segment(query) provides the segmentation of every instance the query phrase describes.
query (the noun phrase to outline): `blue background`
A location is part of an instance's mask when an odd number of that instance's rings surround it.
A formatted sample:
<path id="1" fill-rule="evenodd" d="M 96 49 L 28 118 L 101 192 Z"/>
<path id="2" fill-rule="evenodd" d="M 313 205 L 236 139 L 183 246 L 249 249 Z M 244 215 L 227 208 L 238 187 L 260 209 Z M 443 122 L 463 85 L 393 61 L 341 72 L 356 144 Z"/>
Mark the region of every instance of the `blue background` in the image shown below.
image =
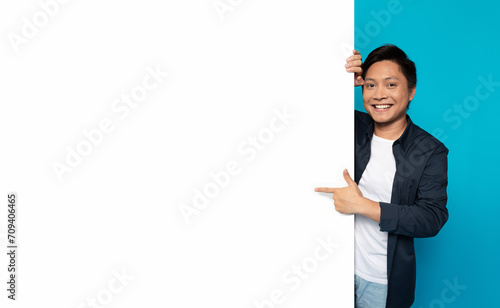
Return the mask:
<path id="1" fill-rule="evenodd" d="M 499 299 L 494 301 L 500 291 L 500 246 L 498 186 L 500 137 L 497 132 L 500 110 L 500 65 L 497 58 L 500 53 L 500 3 L 495 1 L 429 1 L 415 0 L 381 1 L 355 0 L 355 48 L 361 52 L 363 59 L 375 48 L 390 42 L 401 48 L 417 65 L 417 92 L 408 112 L 413 122 L 441 140 L 450 150 L 448 157 L 449 169 L 448 203 L 449 219 L 438 235 L 432 238 L 415 239 L 417 263 L 417 276 L 416 299 L 413 307 L 500 307 Z M 355 90 L 355 109 L 364 111 L 360 87 Z M 478 94 L 476 90 L 482 83 L 481 78 L 499 83 L 488 90 L 484 85 Z M 449 288 L 455 284 L 463 287 Z"/>

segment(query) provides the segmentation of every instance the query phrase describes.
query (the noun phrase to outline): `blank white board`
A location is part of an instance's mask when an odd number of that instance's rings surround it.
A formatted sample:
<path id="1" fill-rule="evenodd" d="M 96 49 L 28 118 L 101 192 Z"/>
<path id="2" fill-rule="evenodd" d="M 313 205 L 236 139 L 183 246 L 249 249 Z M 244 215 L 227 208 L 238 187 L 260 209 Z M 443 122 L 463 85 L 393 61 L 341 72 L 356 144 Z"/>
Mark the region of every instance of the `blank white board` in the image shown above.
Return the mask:
<path id="1" fill-rule="evenodd" d="M 310 0 L 306 1 L 221 0 L 163 1 L 42 1 L 9 1 L 0 3 L 0 22 L 3 38 L 0 49 L 2 108 L 0 123 L 2 135 L 0 237 L 2 248 L 8 251 L 7 194 L 16 192 L 16 301 L 10 300 L 4 287 L 1 296 L 1 307 L 221 307 L 289 307 L 349 307 L 353 305 L 353 217 L 335 212 L 332 198 L 312 191 L 317 186 L 343 187 L 342 169 L 347 168 L 353 173 L 353 100 L 352 75 L 345 73 L 344 62 L 353 44 L 353 1 Z M 7 286 L 9 254 L 0 254 L 0 278 Z"/>

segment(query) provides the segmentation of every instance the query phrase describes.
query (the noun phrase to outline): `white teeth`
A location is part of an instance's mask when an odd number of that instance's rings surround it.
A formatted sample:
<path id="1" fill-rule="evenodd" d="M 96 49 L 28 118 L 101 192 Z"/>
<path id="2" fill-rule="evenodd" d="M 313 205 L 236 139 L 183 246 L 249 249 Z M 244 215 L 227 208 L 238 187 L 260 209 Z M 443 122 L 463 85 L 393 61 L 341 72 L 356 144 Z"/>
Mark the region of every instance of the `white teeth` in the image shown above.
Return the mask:
<path id="1" fill-rule="evenodd" d="M 375 105 L 373 106 L 377 109 L 386 109 L 392 106 L 390 105 Z"/>

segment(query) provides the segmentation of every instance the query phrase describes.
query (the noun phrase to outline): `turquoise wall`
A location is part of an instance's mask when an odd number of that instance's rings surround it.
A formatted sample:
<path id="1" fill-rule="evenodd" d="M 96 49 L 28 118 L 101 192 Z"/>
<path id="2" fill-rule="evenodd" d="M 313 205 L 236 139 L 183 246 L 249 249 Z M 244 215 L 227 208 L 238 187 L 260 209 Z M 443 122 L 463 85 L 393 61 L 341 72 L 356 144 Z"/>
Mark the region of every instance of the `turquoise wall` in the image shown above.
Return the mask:
<path id="1" fill-rule="evenodd" d="M 448 198 L 449 220 L 438 235 L 432 238 L 416 239 L 417 269 L 416 301 L 412 307 L 420 308 L 435 307 L 500 307 L 495 298 L 500 290 L 500 202 L 498 198 L 500 137 L 498 130 L 500 106 L 500 1 L 431 1 L 417 0 L 381 1 L 355 0 L 355 47 L 365 58 L 371 50 L 383 44 L 392 43 L 403 49 L 416 64 L 418 81 L 416 95 L 407 112 L 415 123 L 442 141 L 449 149 L 449 174 Z M 356 90 L 356 110 L 363 110 L 361 88 Z"/>

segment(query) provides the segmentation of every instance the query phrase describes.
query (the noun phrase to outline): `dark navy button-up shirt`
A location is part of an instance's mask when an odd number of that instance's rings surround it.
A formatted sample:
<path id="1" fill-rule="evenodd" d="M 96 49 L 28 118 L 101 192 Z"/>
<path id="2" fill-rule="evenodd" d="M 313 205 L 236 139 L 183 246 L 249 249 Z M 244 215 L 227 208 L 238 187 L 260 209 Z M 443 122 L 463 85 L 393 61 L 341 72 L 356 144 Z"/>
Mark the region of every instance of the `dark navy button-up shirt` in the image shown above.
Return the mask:
<path id="1" fill-rule="evenodd" d="M 416 276 L 416 265 L 414 247 L 414 237 L 434 237 L 448 220 L 447 199 L 447 159 L 448 149 L 437 139 L 413 123 L 407 114 L 407 127 L 401 136 L 394 142 L 392 147 L 396 163 L 396 172 L 394 178 L 390 203 L 381 202 L 380 231 L 388 231 L 387 258 L 387 275 L 388 281 L 387 308 L 401 308 L 410 307 L 414 300 Z M 355 182 L 358 183 L 370 159 L 371 141 L 373 134 L 373 119 L 366 113 L 355 111 Z"/>

